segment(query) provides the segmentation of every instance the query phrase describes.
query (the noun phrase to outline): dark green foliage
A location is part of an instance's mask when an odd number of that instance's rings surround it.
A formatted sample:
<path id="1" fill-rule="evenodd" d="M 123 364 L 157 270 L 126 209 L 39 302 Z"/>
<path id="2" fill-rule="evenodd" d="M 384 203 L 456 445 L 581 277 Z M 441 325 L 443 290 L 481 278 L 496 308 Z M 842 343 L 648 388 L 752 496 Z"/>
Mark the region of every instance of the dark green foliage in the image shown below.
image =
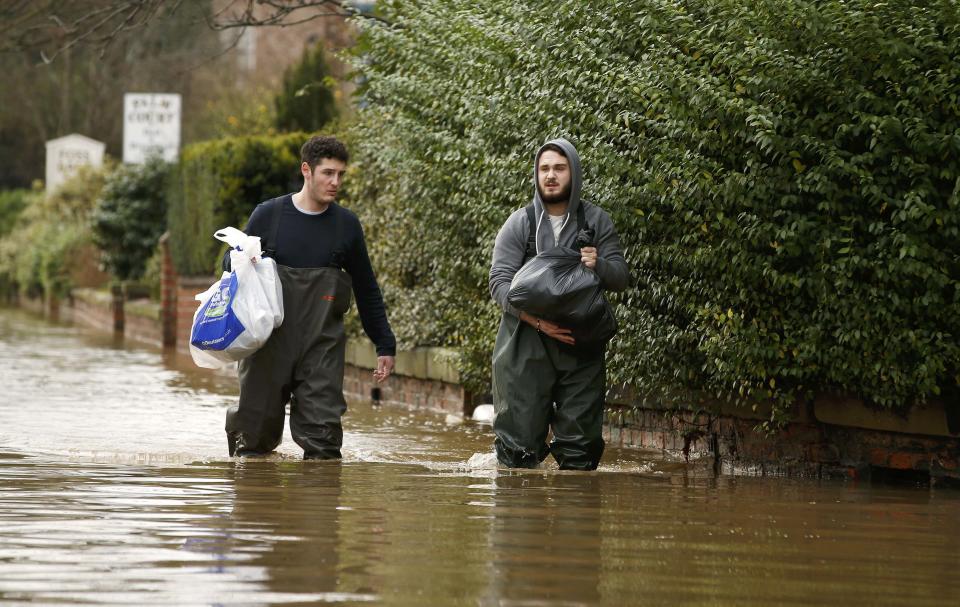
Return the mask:
<path id="1" fill-rule="evenodd" d="M 16 229 L 23 210 L 30 204 L 31 200 L 37 198 L 39 194 L 26 189 L 0 191 L 0 298 L 5 299 L 17 292 L 17 285 L 10 258 L 16 253 L 5 243 L 5 237 Z"/>
<path id="2" fill-rule="evenodd" d="M 166 229 L 166 206 L 165 187 L 170 165 L 159 159 L 153 159 L 143 165 L 122 165 L 108 176 L 91 218 L 94 244 L 101 250 L 103 267 L 113 276 L 123 281 L 140 279 L 144 273 L 146 262 L 154 253 L 160 237 Z"/>
<path id="3" fill-rule="evenodd" d="M 103 188 L 105 170 L 83 167 L 52 193 L 35 192 L 25 197 L 26 205 L 18 215 L 9 232 L 0 239 L 0 284 L 6 289 L 14 288 L 24 295 L 64 297 L 87 272 L 88 267 L 95 266 L 96 250 L 92 244 L 89 227 L 94 206 Z"/>
<path id="4" fill-rule="evenodd" d="M 227 226 L 242 228 L 254 207 L 260 202 L 300 188 L 302 181 L 299 170 L 299 148 L 308 137 L 300 132 L 271 137 L 243 137 L 217 140 L 189 145 L 182 150 L 180 163 L 175 169 L 167 191 L 168 205 L 167 223 L 170 234 L 171 255 L 177 271 L 183 275 L 206 275 L 213 271 L 219 260 L 217 252 L 222 250 L 221 243 L 213 238 L 214 231 Z"/>
<path id="5" fill-rule="evenodd" d="M 9 233 L 13 228 L 21 212 L 26 208 L 31 196 L 36 195 L 29 190 L 25 189 L 16 189 L 12 190 L 0 191 L 0 238 Z"/>
<path id="6" fill-rule="evenodd" d="M 331 121 L 337 113 L 333 92 L 335 82 L 331 77 L 324 59 L 322 44 L 318 44 L 312 49 L 306 49 L 300 62 L 287 69 L 284 74 L 282 90 L 275 99 L 277 128 L 282 131 L 295 131 L 316 132 Z"/>
<path id="7" fill-rule="evenodd" d="M 960 31 L 955 1 L 903 2 L 768 0 L 556 2 L 398 0 L 377 4 L 390 26 L 367 20 L 358 68 L 366 79 L 354 150 L 358 166 L 355 194 L 401 342 L 455 345 L 463 352 L 462 371 L 474 390 L 486 388 L 498 312 L 486 291 L 492 239 L 510 212 L 531 200 L 531 156 L 542 141 L 560 134 L 574 141 L 585 163 L 584 196 L 611 212 L 632 267 L 635 286 L 617 299 L 621 331 L 608 356 L 610 381 L 659 399 L 693 392 L 738 401 L 773 400 L 775 420 L 797 399 L 823 389 L 849 391 L 883 407 L 902 407 L 956 384 L 960 354 L 960 244 Z"/>

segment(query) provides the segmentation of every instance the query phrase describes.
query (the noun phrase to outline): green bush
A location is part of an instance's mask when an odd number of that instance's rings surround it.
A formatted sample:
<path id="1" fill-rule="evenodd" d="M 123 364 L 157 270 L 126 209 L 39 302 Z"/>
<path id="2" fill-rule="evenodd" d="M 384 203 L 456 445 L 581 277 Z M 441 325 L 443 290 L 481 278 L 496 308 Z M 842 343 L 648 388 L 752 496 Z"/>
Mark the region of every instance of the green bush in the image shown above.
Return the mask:
<path id="1" fill-rule="evenodd" d="M 167 215 L 172 261 L 180 275 L 206 275 L 214 272 L 219 262 L 218 252 L 225 248 L 213 238 L 214 231 L 227 226 L 242 228 L 254 207 L 260 202 L 300 188 L 302 184 L 299 169 L 299 149 L 308 136 L 301 132 L 269 137 L 241 137 L 209 141 L 189 145 L 182 150 L 179 164 L 175 168 L 167 190 L 168 211 Z"/>
<path id="2" fill-rule="evenodd" d="M 96 250 L 92 244 L 89 226 L 93 208 L 102 190 L 106 171 L 84 168 L 49 196 L 38 192 L 28 197 L 26 205 L 8 234 L 0 239 L 0 282 L 16 287 L 20 293 L 30 296 L 47 296 L 65 297 L 74 285 L 77 276 L 87 274 L 89 268 L 96 265 Z"/>
<path id="3" fill-rule="evenodd" d="M 10 190 L 0 191 L 0 239 L 12 231 L 20 214 L 28 204 L 30 199 L 35 193 L 27 189 Z"/>
<path id="4" fill-rule="evenodd" d="M 336 82 L 330 75 L 325 61 L 322 44 L 317 44 L 313 49 L 305 48 L 301 61 L 284 71 L 282 90 L 275 98 L 276 118 L 276 127 L 282 131 L 294 131 L 315 132 L 331 122 L 338 114 L 333 93 Z"/>
<path id="5" fill-rule="evenodd" d="M 15 252 L 4 246 L 4 237 L 15 229 L 22 211 L 27 207 L 31 198 L 37 194 L 26 189 L 0 191 L 0 303 L 9 299 L 17 292 L 17 285 L 13 277 L 1 268 L 10 266 L 10 261 L 6 259 Z"/>
<path id="6" fill-rule="evenodd" d="M 353 186 L 401 342 L 437 342 L 462 348 L 462 371 L 473 389 L 486 389 L 498 312 L 486 292 L 493 237 L 510 212 L 531 200 L 531 157 L 540 143 L 559 134 L 573 140 L 585 162 L 584 196 L 611 212 L 633 269 L 635 286 L 618 298 L 621 329 L 608 357 L 610 381 L 657 399 L 693 393 L 738 401 L 771 400 L 778 421 L 795 400 L 826 389 L 852 392 L 882 407 L 900 408 L 957 386 L 960 355 L 958 227 L 960 223 L 960 32 L 956 1 L 878 3 L 861 0 L 708 0 L 701 2 L 662 0 L 458 3 L 447 0 L 378 2 L 385 22 L 366 20 L 357 68 L 365 79 L 354 152 L 358 168 Z"/>
<path id="7" fill-rule="evenodd" d="M 143 276 L 147 260 L 154 254 L 160 237 L 166 229 L 166 208 L 165 185 L 170 165 L 161 159 L 154 159 L 143 165 L 126 165 L 119 167 L 107 177 L 101 194 L 92 215 L 93 240 L 102 252 L 101 260 L 107 271 L 122 281 L 137 280 Z"/>

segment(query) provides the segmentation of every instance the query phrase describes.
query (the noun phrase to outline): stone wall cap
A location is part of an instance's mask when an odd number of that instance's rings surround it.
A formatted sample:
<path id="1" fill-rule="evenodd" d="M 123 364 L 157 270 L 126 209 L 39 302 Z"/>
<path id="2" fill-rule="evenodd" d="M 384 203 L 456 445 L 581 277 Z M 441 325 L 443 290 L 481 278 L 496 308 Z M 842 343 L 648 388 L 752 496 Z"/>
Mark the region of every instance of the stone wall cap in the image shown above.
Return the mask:
<path id="1" fill-rule="evenodd" d="M 431 380 L 435 380 L 453 384 L 459 384 L 460 380 L 458 371 L 453 360 L 457 354 L 456 349 L 432 347 L 418 347 L 410 350 L 402 350 L 397 352 L 395 374 L 403 376 Z M 346 362 L 357 367 L 371 369 L 376 368 L 377 358 L 373 345 L 367 340 L 360 338 L 348 339 L 346 351 Z"/>
<path id="2" fill-rule="evenodd" d="M 91 288 L 76 288 L 71 290 L 70 295 L 73 299 L 92 304 L 108 305 L 113 302 L 113 295 L 108 291 Z"/>
<path id="3" fill-rule="evenodd" d="M 129 315 L 154 319 L 160 319 L 161 305 L 151 300 L 143 299 L 138 300 L 133 300 L 125 302 L 124 309 L 125 313 Z"/>

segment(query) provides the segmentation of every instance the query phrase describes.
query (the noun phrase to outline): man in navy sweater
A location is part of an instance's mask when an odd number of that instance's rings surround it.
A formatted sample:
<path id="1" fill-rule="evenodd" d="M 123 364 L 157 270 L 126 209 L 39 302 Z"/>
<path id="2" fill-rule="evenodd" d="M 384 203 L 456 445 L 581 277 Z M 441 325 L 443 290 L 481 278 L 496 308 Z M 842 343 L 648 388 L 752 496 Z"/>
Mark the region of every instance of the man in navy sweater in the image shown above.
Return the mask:
<path id="1" fill-rule="evenodd" d="M 305 181 L 301 190 L 259 204 L 250 216 L 244 232 L 262 238 L 265 254 L 274 258 L 283 289 L 284 320 L 261 349 L 239 363 L 240 403 L 227 411 L 226 429 L 230 454 L 242 456 L 268 453 L 278 446 L 282 438 L 286 403 L 290 402 L 290 425 L 292 438 L 304 449 L 304 459 L 333 459 L 341 457 L 342 433 L 341 418 L 347 407 L 342 392 L 346 340 L 342 317 L 350 306 L 351 292 L 356 298 L 363 329 L 376 346 L 378 361 L 373 378 L 382 383 L 393 371 L 396 342 L 387 318 L 384 303 L 368 256 L 362 228 L 356 215 L 335 203 L 349 159 L 345 146 L 333 137 L 314 136 L 301 149 L 301 172 Z"/>

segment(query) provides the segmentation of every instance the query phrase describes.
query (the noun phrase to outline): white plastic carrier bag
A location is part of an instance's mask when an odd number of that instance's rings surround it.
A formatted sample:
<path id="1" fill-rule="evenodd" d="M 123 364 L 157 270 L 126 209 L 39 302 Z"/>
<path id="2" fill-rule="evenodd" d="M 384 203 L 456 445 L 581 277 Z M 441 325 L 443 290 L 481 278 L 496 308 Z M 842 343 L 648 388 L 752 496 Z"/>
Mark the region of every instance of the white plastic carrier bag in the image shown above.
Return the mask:
<path id="1" fill-rule="evenodd" d="M 220 368 L 248 356 L 264 345 L 272 331 L 283 322 L 282 290 L 274 259 L 262 257 L 260 237 L 249 236 L 233 227 L 228 227 L 215 232 L 214 237 L 230 245 L 231 272 L 224 272 L 220 280 L 194 298 L 201 303 L 194 315 L 191 333 L 190 352 L 196 365 L 206 368 Z"/>

